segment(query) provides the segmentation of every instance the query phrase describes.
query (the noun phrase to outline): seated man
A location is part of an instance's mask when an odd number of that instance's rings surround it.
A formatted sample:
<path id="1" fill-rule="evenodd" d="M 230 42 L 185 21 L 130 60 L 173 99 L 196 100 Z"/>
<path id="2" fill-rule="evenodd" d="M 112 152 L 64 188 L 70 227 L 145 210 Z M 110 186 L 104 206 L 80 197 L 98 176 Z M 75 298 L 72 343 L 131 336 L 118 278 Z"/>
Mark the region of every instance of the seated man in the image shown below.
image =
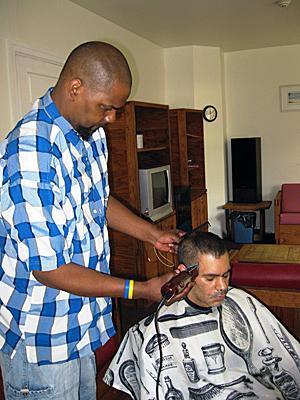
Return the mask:
<path id="1" fill-rule="evenodd" d="M 245 291 L 229 287 L 230 269 L 229 256 L 224 242 L 217 235 L 197 231 L 184 237 L 179 246 L 179 262 L 185 265 L 199 264 L 199 271 L 195 284 L 185 299 L 168 306 L 163 305 L 154 315 L 148 317 L 129 329 L 117 353 L 104 377 L 106 383 L 129 394 L 134 399 L 156 400 L 171 399 L 188 399 L 192 400 L 221 399 L 300 399 L 300 345 L 265 306 Z"/>

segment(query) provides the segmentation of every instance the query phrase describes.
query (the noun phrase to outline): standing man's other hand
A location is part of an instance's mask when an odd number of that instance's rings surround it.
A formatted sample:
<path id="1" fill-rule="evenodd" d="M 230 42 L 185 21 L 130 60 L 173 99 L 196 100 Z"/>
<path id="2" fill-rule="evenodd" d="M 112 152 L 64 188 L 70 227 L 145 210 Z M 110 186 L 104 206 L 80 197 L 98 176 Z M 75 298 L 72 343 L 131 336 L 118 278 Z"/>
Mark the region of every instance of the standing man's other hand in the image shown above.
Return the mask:
<path id="1" fill-rule="evenodd" d="M 162 234 L 157 240 L 154 245 L 156 249 L 161 251 L 173 253 L 177 253 L 178 244 L 186 233 L 182 230 L 174 229 L 175 230 L 165 231 Z"/>

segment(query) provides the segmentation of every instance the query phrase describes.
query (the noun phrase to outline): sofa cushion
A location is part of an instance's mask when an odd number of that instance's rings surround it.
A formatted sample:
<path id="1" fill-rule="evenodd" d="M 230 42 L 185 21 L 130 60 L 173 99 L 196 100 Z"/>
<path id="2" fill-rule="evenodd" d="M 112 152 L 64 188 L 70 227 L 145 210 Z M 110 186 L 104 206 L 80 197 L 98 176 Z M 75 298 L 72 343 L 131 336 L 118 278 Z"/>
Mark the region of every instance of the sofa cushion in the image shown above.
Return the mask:
<path id="1" fill-rule="evenodd" d="M 290 213 L 281 213 L 280 216 L 280 224 L 287 225 L 299 225 L 300 223 L 300 212 L 298 213 L 292 212 Z"/>
<path id="2" fill-rule="evenodd" d="M 282 184 L 282 205 L 281 210 L 283 213 L 288 212 L 293 212 L 297 213 L 298 211 L 300 214 L 300 184 L 296 183 L 291 183 L 287 184 Z"/>

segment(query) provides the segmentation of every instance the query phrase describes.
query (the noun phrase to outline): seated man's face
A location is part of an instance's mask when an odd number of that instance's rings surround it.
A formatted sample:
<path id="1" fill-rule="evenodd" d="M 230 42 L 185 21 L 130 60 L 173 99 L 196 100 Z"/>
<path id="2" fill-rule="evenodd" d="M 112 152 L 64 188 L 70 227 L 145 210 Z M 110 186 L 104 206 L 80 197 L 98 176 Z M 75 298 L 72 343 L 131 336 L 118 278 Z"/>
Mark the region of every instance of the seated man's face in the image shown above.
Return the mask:
<path id="1" fill-rule="evenodd" d="M 220 305 L 224 299 L 228 289 L 231 268 L 229 261 L 228 253 L 226 253 L 218 258 L 216 258 L 209 254 L 200 255 L 198 259 L 199 267 L 199 273 L 195 281 L 195 285 L 189 293 L 188 298 L 197 305 L 204 307 L 214 307 Z"/>

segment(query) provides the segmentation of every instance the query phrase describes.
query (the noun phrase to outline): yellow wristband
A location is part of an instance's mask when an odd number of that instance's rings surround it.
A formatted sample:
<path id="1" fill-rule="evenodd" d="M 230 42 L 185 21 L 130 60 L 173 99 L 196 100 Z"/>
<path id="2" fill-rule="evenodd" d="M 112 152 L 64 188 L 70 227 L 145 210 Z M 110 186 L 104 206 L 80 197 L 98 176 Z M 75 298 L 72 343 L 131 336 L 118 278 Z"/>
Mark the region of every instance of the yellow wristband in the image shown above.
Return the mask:
<path id="1" fill-rule="evenodd" d="M 128 299 L 132 299 L 133 297 L 134 284 L 134 280 L 130 280 L 129 284 Z"/>

